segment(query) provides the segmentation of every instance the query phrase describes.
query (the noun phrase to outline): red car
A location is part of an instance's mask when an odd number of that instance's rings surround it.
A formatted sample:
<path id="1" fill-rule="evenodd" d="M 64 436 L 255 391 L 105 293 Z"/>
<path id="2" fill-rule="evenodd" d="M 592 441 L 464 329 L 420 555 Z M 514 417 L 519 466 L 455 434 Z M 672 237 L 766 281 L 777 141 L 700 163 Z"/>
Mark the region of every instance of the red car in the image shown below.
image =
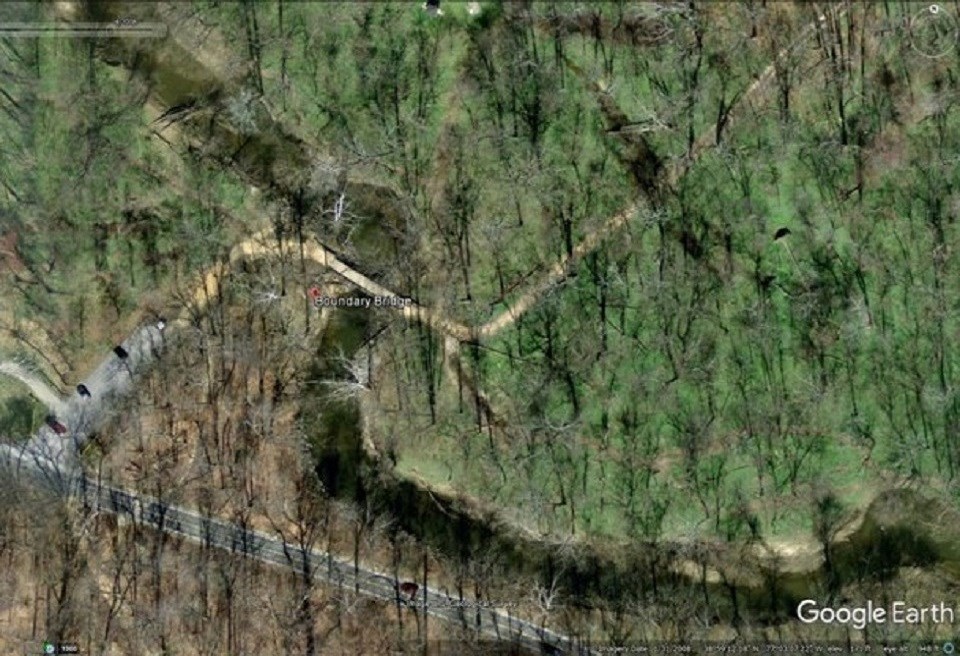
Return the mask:
<path id="1" fill-rule="evenodd" d="M 63 435 L 68 432 L 66 426 L 59 422 L 56 418 L 52 416 L 48 416 L 45 422 L 55 433 L 59 435 Z"/>

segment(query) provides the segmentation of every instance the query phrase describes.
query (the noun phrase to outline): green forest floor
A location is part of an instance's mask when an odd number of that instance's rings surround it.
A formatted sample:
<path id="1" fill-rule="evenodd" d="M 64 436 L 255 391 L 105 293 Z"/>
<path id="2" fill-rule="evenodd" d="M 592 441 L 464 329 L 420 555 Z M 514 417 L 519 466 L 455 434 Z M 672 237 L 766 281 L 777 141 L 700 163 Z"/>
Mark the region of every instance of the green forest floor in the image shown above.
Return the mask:
<path id="1" fill-rule="evenodd" d="M 506 514 L 541 532 L 621 539 L 708 533 L 731 538 L 747 535 L 752 521 L 764 537 L 811 536 L 817 499 L 830 492 L 850 514 L 865 507 L 891 479 L 908 476 L 938 488 L 951 477 L 955 403 L 949 378 L 957 363 L 948 335 L 956 335 L 956 317 L 942 313 L 955 280 L 956 260 L 924 256 L 956 245 L 956 170 L 948 153 L 959 135 L 955 112 L 938 114 L 955 60 L 930 61 L 896 43 L 869 42 L 867 66 L 845 83 L 861 92 L 848 102 L 846 146 L 819 71 L 794 82 L 789 123 L 776 110 L 776 88 L 738 115 L 721 148 L 705 154 L 681 181 L 675 198 L 662 209 L 669 221 L 687 222 L 702 244 L 699 258 L 664 244 L 652 221 L 637 221 L 515 325 L 482 345 L 474 373 L 507 427 L 491 438 L 456 397 L 456 381 L 446 380 L 436 413 L 443 419 L 431 427 L 422 417 L 388 431 L 398 450 L 398 469 L 501 507 Z M 634 116 L 642 110 L 654 72 L 622 67 L 604 81 Z M 829 66 L 809 45 L 799 66 Z M 889 89 L 865 94 L 882 74 L 895 76 Z M 731 91 L 745 86 L 748 74 L 729 80 Z M 709 128 L 711 118 L 699 114 L 693 130 Z M 579 42 L 580 68 L 594 64 Z M 944 363 L 939 382 L 931 364 L 939 354 Z M 655 132 L 661 153 L 678 152 Z M 600 293 L 606 294 L 606 328 L 599 313 Z M 774 234 L 784 227 L 792 234 L 775 241 Z"/>
<path id="2" fill-rule="evenodd" d="M 261 97 L 277 121 L 335 160 L 397 190 L 404 208 L 382 262 L 359 263 L 390 287 L 472 325 L 496 315 L 584 237 L 644 196 L 638 213 L 515 323 L 462 353 L 466 368 L 491 400 L 497 427 L 477 429 L 473 409 L 417 330 L 397 329 L 381 338 L 392 354 L 381 380 L 406 386 L 408 399 L 380 438 L 395 445 L 398 470 L 475 495 L 544 532 L 621 539 L 704 533 L 735 539 L 756 530 L 766 537 L 810 533 L 817 499 L 830 492 L 850 511 L 864 507 L 890 475 L 953 481 L 960 461 L 956 380 L 958 202 L 956 156 L 960 130 L 953 104 L 957 59 L 922 57 L 902 38 L 884 40 L 852 28 L 892 20 L 876 8 L 838 17 L 821 42 L 837 39 L 850 55 L 841 63 L 811 33 L 782 63 L 789 74 L 740 106 L 739 95 L 810 22 L 810 12 L 774 6 L 759 19 L 742 9 L 706 8 L 699 24 L 680 13 L 644 18 L 637 44 L 611 29 L 622 7 L 599 9 L 608 37 L 579 28 L 556 32 L 568 7 L 535 6 L 531 17 L 515 6 L 487 3 L 477 18 L 456 4 L 438 21 L 404 4 L 341 4 L 319 13 L 300 3 L 285 3 L 286 13 L 235 3 L 222 8 L 218 30 L 250 72 L 247 89 L 225 88 L 225 119 L 257 129 L 251 97 Z M 233 220 L 251 203 L 249 186 L 230 169 L 187 157 L 174 170 L 144 100 L 146 87 L 72 42 L 48 40 L 34 54 L 39 83 L 12 90 L 38 99 L 30 120 L 18 152 L 0 159 L 0 173 L 24 198 L 7 200 L 25 259 L 46 282 L 19 286 L 16 306 L 59 338 L 77 376 L 145 315 L 158 312 L 253 226 Z M 635 166 L 646 148 L 669 167 L 733 105 L 718 148 L 706 150 L 678 181 L 641 193 Z M 329 211 L 309 217 L 311 231 L 331 233 Z M 613 131 L 611 106 L 630 123 Z M 240 47 L 251 38 L 255 18 L 259 48 Z M 313 185 L 317 170 L 297 172 Z"/>

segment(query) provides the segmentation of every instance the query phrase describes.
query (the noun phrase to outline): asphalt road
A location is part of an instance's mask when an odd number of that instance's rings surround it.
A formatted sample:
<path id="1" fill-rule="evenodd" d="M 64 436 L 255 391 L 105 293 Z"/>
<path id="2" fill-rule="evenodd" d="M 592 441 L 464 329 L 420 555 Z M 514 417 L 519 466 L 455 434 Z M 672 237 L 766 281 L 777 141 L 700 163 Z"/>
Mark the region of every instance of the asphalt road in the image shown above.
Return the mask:
<path id="1" fill-rule="evenodd" d="M 116 400 L 133 389 L 133 373 L 156 357 L 162 344 L 162 333 L 154 324 L 139 328 L 120 345 L 128 355 L 123 360 L 112 351 L 83 382 L 91 393 L 91 397 L 82 397 L 75 391 L 65 399 L 48 399 L 39 397 L 67 430 L 67 434 L 59 435 L 45 424 L 11 456 L 17 465 L 28 461 L 35 470 L 42 469 L 52 484 L 56 482 L 63 488 L 72 473 L 80 470 L 79 454 L 92 433 L 104 425 L 116 407 Z"/>
<path id="2" fill-rule="evenodd" d="M 167 532 L 199 544 L 272 565 L 287 568 L 354 593 L 393 603 L 399 603 L 435 618 L 476 631 L 480 638 L 519 645 L 536 653 L 563 654 L 592 654 L 587 647 L 576 645 L 564 636 L 511 615 L 509 609 L 490 607 L 471 600 L 452 597 L 434 588 L 420 586 L 415 601 L 402 601 L 397 590 L 400 582 L 390 575 L 362 566 L 357 569 L 351 562 L 315 549 L 304 549 L 295 544 L 178 506 L 104 484 L 78 473 L 71 474 L 62 470 L 62 465 L 35 454 L 26 459 L 19 448 L 0 444 L 0 462 L 14 467 L 21 480 L 32 479 L 44 484 L 55 481 L 55 493 L 65 492 L 81 500 L 91 512 L 106 512 L 151 529 Z"/>
<path id="3" fill-rule="evenodd" d="M 398 602 L 397 580 L 392 576 L 364 567 L 355 570 L 353 563 L 317 550 L 307 550 L 274 537 L 143 496 L 136 496 L 122 490 L 85 479 L 80 495 L 90 508 L 123 516 L 142 525 L 180 535 L 194 542 L 274 565 L 308 573 L 314 578 L 360 594 L 394 603 Z M 451 597 L 438 590 L 421 586 L 414 601 L 407 604 L 436 618 L 476 630 L 487 638 L 520 644 L 535 651 L 540 651 L 546 646 L 562 646 L 572 654 L 570 641 L 560 635 L 510 615 L 508 610 L 480 606 L 470 601 Z"/>
<path id="4" fill-rule="evenodd" d="M 304 550 L 280 539 L 174 505 L 98 482 L 83 475 L 78 455 L 89 437 L 109 419 L 117 399 L 133 390 L 135 372 L 158 356 L 164 335 L 155 325 L 143 326 L 121 344 L 128 357 L 121 358 L 112 353 L 83 381 L 92 395 L 82 398 L 76 391 L 60 405 L 58 418 L 69 430 L 63 437 L 45 425 L 24 445 L 0 445 L 0 462 L 22 479 L 38 482 L 60 494 L 80 498 L 90 510 L 125 516 L 147 527 L 171 533 L 200 544 L 299 572 L 308 571 L 314 578 L 380 600 L 398 603 L 397 581 L 391 576 L 362 566 L 356 571 L 353 563 L 318 550 Z M 512 616 L 508 609 L 484 606 L 470 599 L 460 600 L 433 588 L 420 586 L 416 601 L 406 604 L 433 617 L 474 630 L 484 638 L 516 644 L 536 652 L 554 654 L 591 654 L 587 648 L 576 646 L 567 637 Z"/>

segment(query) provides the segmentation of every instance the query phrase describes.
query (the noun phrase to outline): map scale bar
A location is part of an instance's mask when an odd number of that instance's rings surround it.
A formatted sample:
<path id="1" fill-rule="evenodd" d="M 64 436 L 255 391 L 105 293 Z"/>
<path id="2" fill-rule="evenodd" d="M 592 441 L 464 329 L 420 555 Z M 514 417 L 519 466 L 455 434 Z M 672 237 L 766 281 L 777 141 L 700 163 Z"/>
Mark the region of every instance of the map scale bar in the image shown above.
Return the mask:
<path id="1" fill-rule="evenodd" d="M 90 38 L 120 38 L 125 37 L 162 38 L 166 36 L 167 26 L 163 23 L 151 22 L 120 21 L 105 23 L 48 23 L 10 22 L 0 23 L 0 38 L 7 37 L 35 38 L 40 37 Z"/>

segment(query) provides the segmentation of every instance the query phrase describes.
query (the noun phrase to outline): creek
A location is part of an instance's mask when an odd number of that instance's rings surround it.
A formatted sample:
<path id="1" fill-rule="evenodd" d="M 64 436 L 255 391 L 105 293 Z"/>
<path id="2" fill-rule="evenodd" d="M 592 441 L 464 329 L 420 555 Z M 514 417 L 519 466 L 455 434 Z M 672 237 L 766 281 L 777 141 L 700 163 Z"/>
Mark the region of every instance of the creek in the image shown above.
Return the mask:
<path id="1" fill-rule="evenodd" d="M 565 594 L 565 603 L 590 608 L 635 608 L 639 603 L 690 604 L 706 610 L 712 622 L 778 624 L 794 616 L 796 604 L 803 598 L 822 598 L 828 591 L 856 581 L 882 581 L 896 576 L 901 566 L 934 567 L 955 581 L 960 575 L 956 512 L 950 522 L 915 521 L 930 514 L 933 505 L 915 492 L 896 490 L 880 495 L 870 506 L 854 531 L 828 548 L 828 565 L 818 558 L 805 565 L 786 561 L 775 567 L 748 549 L 707 542 L 607 545 L 584 543 L 563 547 L 527 536 L 497 517 L 484 514 L 398 476 L 363 449 L 360 405 L 334 399 L 323 385 L 314 386 L 302 403 L 320 478 L 331 495 L 393 518 L 396 525 L 439 553 L 464 564 L 481 560 L 494 563 L 501 577 L 528 577 L 548 583 L 556 578 Z M 244 80 L 222 81 L 194 55 L 169 38 L 162 40 L 119 41 L 97 51 L 106 62 L 125 66 L 148 83 L 153 101 L 165 108 L 177 107 L 205 113 L 205 119 L 180 123 L 201 144 L 200 153 L 214 165 L 229 166 L 247 181 L 294 203 L 312 163 L 311 148 L 261 110 L 255 113 L 256 131 L 240 130 L 217 118 L 226 99 L 241 93 Z M 390 189 L 353 181 L 346 188 L 354 213 L 365 218 L 351 240 L 357 262 L 372 263 L 398 258 L 396 240 L 403 224 L 402 205 Z M 343 359 L 362 355 L 378 329 L 369 310 L 340 307 L 319 340 L 309 379 L 318 380 L 344 375 Z M 114 21 L 115 5 L 95 4 L 86 20 Z M 695 563 L 699 576 L 676 566 L 679 562 Z M 308 205 L 325 199 L 307 199 Z M 726 575 L 709 577 L 710 571 Z"/>

